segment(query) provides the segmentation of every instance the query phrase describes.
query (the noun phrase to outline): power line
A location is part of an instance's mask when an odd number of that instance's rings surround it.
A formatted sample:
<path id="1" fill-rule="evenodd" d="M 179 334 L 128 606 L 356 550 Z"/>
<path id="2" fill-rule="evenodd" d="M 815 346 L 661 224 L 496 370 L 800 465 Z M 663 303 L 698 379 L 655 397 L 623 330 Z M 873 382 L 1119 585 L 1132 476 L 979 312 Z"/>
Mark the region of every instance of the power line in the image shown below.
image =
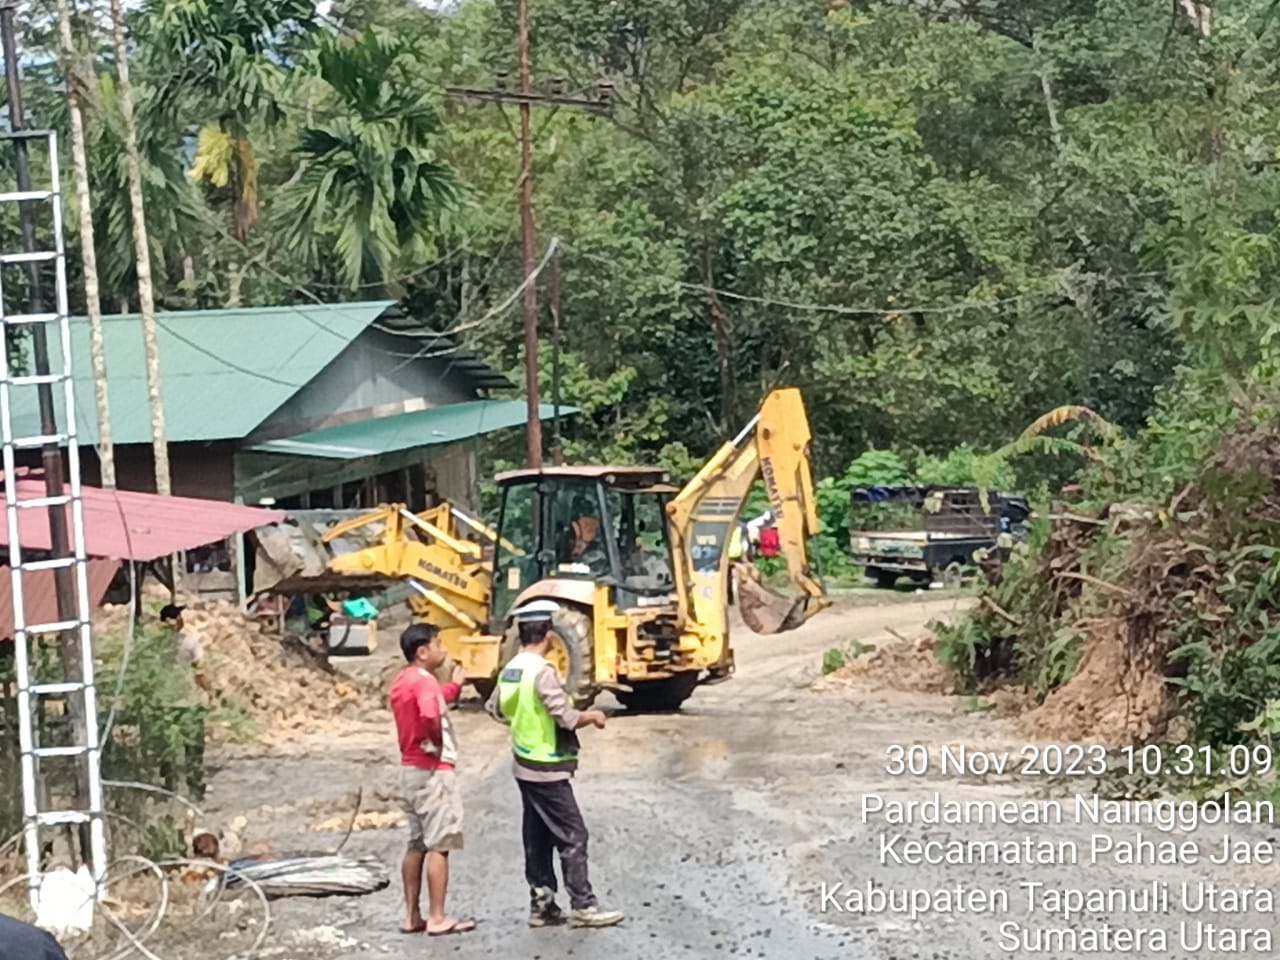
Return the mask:
<path id="1" fill-rule="evenodd" d="M 676 280 L 671 280 L 675 289 L 712 294 L 727 299 L 797 310 L 847 315 L 899 316 L 905 314 L 934 314 L 951 313 L 974 309 L 989 309 L 1020 301 L 1051 296 L 1050 290 L 1029 291 L 1000 298 L 890 307 L 877 306 L 855 306 L 840 304 L 793 301 L 781 298 L 749 294 L 708 285 Z M 611 259 L 576 247 L 562 241 L 560 246 L 585 258 L 618 270 L 624 269 L 625 265 Z M 1112 276 L 1107 279 L 1122 280 L 1158 277 L 1165 275 L 1159 271 L 1146 271 Z"/>
<path id="2" fill-rule="evenodd" d="M 530 284 L 534 282 L 546 266 L 559 245 L 558 238 L 553 238 L 542 258 L 533 271 L 527 274 L 521 284 L 500 303 L 478 319 L 441 332 L 438 336 L 444 338 L 479 327 L 502 314 L 514 304 L 517 298 L 522 296 Z M 425 358 L 434 355 L 429 352 L 434 344 L 431 344 L 409 357 L 390 371 L 394 373 L 416 359 Z"/>
<path id="3" fill-rule="evenodd" d="M 991 300 L 980 300 L 962 301 L 944 305 L 912 306 L 908 305 L 894 308 L 846 306 L 835 304 L 806 303 L 729 291 L 702 284 L 696 284 L 675 280 L 675 286 L 682 289 L 713 294 L 722 298 L 805 311 L 852 315 L 870 315 L 893 316 L 909 313 L 948 313 L 973 308 L 989 308 L 1041 296 L 1042 292 L 1029 292 Z"/>

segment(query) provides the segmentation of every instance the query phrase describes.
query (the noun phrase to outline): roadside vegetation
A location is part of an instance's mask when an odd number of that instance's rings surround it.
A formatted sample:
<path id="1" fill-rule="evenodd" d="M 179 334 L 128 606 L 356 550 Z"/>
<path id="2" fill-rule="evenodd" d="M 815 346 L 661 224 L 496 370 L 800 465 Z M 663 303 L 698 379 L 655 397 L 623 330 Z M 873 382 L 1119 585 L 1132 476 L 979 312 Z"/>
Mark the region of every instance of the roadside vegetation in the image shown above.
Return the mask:
<path id="1" fill-rule="evenodd" d="M 658 462 L 682 478 L 747 418 L 769 385 L 796 384 L 808 401 L 824 531 L 815 552 L 828 577 L 848 577 L 849 489 L 866 483 L 972 482 L 1030 494 L 1045 519 L 973 616 L 941 636 L 940 652 L 973 689 L 1024 683 L 1045 704 L 1086 696 L 1095 669 L 1130 679 L 1140 707 L 1123 725 L 1133 738 L 1158 737 L 1180 723 L 1196 740 L 1219 745 L 1274 733 L 1280 684 L 1278 431 L 1280 232 L 1280 19 L 1271 0 L 1157 6 L 1132 0 L 927 5 L 812 0 L 536 0 L 531 9 L 536 82 L 588 94 L 602 78 L 614 85 L 615 117 L 540 111 L 535 155 L 539 238 L 563 241 L 561 340 L 542 339 L 543 391 L 581 410 L 564 425 L 568 461 Z M 466 0 L 429 7 L 406 0 L 336 0 L 323 16 L 311 0 L 146 0 L 128 13 L 158 302 L 164 309 L 395 298 L 520 380 L 519 313 L 500 308 L 520 281 L 516 153 L 508 116 L 444 97 L 445 86 L 488 87 L 514 66 L 514 0 Z M 99 22 L 81 14 L 75 63 L 60 62 L 46 4 L 23 9 L 31 123 L 63 128 L 68 75 L 84 106 L 104 304 L 137 307 L 111 38 Z M 495 470 L 520 458 L 520 437 L 485 442 L 481 459 Z M 1107 721 L 1080 705 L 1078 726 Z"/>

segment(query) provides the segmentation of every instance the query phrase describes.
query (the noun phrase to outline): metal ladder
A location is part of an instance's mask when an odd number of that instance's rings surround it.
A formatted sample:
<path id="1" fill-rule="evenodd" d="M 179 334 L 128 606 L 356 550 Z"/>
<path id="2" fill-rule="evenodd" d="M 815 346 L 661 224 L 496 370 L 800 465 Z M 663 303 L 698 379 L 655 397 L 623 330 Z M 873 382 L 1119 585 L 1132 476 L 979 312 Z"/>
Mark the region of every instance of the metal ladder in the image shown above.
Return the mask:
<path id="1" fill-rule="evenodd" d="M 88 825 L 88 853 L 95 882 L 101 882 L 105 869 L 105 835 L 99 737 L 79 455 L 76 428 L 71 339 L 56 132 L 43 130 L 0 131 L 0 140 L 23 140 L 28 146 L 46 145 L 51 185 L 46 189 L 0 192 L 0 205 L 30 204 L 38 210 L 47 203 L 52 216 L 53 250 L 0 251 L 0 325 L 7 344 L 15 333 L 31 334 L 42 326 L 51 348 L 55 338 L 62 344 L 61 362 L 51 356 L 48 371 L 17 373 L 11 369 L 8 351 L 0 348 L 0 439 L 3 443 L 4 490 L 12 586 L 25 844 L 32 908 L 38 907 L 43 831 L 66 824 Z M 16 452 L 51 445 L 64 446 L 69 478 L 61 496 L 19 497 Z M 52 261 L 55 269 L 56 304 L 53 312 L 8 313 L 3 288 L 6 264 L 29 264 L 31 273 Z M 62 569 L 73 573 L 74 616 L 59 613 L 55 622 L 33 623 L 28 621 L 23 586 L 23 572 L 50 571 L 56 579 Z M 57 757 L 82 758 L 88 805 L 79 809 L 40 809 L 41 760 Z M 66 425 L 48 434 L 14 435 L 12 388 L 34 387 L 55 393 L 61 386 Z M 62 676 L 57 682 L 34 682 L 29 645 L 33 637 L 74 632 L 79 646 L 80 676 Z M 26 561 L 19 537 L 20 526 L 47 521 L 37 514 L 23 523 L 19 517 L 30 511 L 66 511 L 70 507 L 67 527 L 70 555 Z M 63 746 L 40 746 L 34 715 L 46 698 L 82 698 L 83 739 Z"/>

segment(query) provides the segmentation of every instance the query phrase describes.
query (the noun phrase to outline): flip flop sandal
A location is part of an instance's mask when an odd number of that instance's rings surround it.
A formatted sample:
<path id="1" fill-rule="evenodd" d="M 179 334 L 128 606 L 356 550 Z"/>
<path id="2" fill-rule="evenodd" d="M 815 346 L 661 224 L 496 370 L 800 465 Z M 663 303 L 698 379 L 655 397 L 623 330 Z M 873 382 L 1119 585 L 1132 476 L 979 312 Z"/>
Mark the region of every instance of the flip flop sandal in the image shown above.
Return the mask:
<path id="1" fill-rule="evenodd" d="M 470 932 L 476 928 L 476 924 L 474 920 L 462 920 L 454 922 L 449 928 L 436 931 L 427 930 L 428 936 L 440 936 Z"/>
<path id="2" fill-rule="evenodd" d="M 406 935 L 413 935 L 420 934 L 426 931 L 427 927 L 425 920 L 422 924 L 411 929 L 399 928 L 399 933 Z"/>

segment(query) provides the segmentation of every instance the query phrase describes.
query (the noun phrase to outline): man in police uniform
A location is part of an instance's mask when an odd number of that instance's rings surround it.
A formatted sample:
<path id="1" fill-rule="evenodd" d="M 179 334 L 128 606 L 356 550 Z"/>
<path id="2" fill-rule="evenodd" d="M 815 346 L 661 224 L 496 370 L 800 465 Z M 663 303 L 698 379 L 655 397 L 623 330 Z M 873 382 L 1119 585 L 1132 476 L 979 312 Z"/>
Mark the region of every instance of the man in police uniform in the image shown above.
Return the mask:
<path id="1" fill-rule="evenodd" d="M 557 888 L 552 850 L 559 852 L 561 871 L 570 902 L 569 924 L 578 927 L 614 926 L 624 918 L 621 912 L 600 910 L 589 883 L 587 850 L 588 836 L 570 781 L 576 768 L 579 745 L 576 730 L 589 725 L 604 729 L 606 717 L 600 710 L 577 711 L 569 701 L 554 667 L 546 660 L 553 628 L 552 615 L 559 607 L 552 601 L 534 601 L 515 612 L 521 651 L 504 666 L 486 706 L 491 716 L 511 727 L 514 775 L 522 797 L 525 871 L 531 894 L 530 926 L 540 927 L 563 922 L 564 916 L 555 900 Z"/>

